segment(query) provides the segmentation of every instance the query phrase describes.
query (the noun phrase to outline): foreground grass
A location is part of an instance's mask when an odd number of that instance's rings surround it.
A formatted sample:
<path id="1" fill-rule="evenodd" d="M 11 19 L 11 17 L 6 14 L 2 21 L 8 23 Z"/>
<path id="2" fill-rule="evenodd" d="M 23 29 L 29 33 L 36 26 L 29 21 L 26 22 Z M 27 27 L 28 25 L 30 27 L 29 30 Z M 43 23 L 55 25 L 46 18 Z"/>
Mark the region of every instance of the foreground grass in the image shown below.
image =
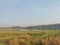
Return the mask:
<path id="1" fill-rule="evenodd" d="M 8 31 L 4 30 L 2 31 L 1 29 L 0 34 L 0 45 L 35 45 L 35 43 L 39 41 L 48 37 L 56 38 L 54 37 L 58 35 L 59 37 L 60 33 L 60 30 L 19 30 L 21 31 L 14 30 L 16 31 L 8 30 L 10 31 L 6 30 Z"/>

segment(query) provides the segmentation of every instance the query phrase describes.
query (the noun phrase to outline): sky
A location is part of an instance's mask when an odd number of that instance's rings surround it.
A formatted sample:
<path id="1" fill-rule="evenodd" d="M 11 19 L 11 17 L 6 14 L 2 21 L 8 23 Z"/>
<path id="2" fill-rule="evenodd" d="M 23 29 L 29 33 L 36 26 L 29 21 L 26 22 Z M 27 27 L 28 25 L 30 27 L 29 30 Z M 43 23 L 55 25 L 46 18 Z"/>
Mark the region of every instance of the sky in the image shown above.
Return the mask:
<path id="1" fill-rule="evenodd" d="M 60 23 L 60 0 L 0 0 L 0 27 L 11 26 L 28 26 L 37 25 L 50 24 Z"/>

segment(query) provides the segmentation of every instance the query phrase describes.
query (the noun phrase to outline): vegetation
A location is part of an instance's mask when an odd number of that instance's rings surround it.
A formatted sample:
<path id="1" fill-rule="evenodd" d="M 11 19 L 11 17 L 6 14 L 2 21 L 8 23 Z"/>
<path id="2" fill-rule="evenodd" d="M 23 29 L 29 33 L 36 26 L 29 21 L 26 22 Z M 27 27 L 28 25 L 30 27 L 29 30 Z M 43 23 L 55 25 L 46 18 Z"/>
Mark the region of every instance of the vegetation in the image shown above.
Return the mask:
<path id="1" fill-rule="evenodd" d="M 1 30 L 60 30 L 60 24 L 51 24 L 47 25 L 39 25 L 31 26 L 23 27 L 19 26 L 7 27 L 0 27 Z"/>
<path id="2" fill-rule="evenodd" d="M 0 45 L 60 45 L 60 30 L 17 30 L 19 31 L 15 30 L 16 31 L 8 30 L 0 30 Z"/>

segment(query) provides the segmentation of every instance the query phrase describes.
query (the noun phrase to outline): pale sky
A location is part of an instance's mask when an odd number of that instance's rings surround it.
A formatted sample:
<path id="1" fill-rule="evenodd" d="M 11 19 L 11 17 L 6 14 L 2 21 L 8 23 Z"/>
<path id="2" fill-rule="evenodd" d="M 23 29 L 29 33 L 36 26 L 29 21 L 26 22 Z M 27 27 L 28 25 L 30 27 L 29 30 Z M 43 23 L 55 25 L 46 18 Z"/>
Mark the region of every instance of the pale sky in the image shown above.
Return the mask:
<path id="1" fill-rule="evenodd" d="M 47 24 L 51 24 L 60 23 L 60 0 L 0 0 L 0 27 L 3 26 L 29 26 L 36 25 Z"/>

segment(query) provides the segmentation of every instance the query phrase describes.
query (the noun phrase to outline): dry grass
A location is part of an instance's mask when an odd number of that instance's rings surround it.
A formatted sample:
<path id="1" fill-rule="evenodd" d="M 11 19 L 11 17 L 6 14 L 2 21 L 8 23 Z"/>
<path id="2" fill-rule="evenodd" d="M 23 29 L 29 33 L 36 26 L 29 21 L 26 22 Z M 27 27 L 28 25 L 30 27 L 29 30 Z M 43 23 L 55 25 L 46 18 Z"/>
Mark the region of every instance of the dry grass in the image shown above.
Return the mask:
<path id="1" fill-rule="evenodd" d="M 32 31 L 27 30 L 23 31 L 0 31 L 0 45 L 60 45 L 60 30 L 42 30 L 44 31 L 40 30 L 34 30 Z"/>

